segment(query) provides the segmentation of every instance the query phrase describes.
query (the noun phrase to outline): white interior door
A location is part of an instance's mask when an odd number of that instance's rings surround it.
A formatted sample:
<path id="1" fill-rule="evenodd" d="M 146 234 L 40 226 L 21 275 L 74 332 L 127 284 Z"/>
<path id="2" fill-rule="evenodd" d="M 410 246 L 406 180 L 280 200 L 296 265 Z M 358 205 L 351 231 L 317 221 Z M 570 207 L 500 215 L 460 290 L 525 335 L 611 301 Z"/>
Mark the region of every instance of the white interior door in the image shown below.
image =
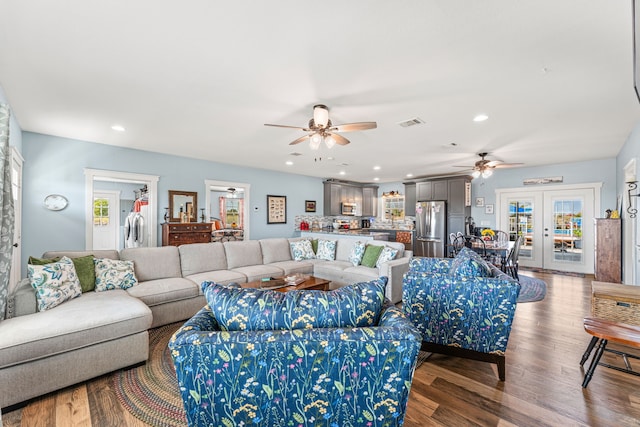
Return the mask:
<path id="1" fill-rule="evenodd" d="M 94 192 L 93 211 L 94 211 L 93 222 L 93 249 L 97 250 L 112 249 L 119 249 L 120 211 L 119 205 L 120 197 L 120 191 L 112 191 L 102 190 Z"/>
<path id="2" fill-rule="evenodd" d="M 19 152 L 13 146 L 12 151 L 12 193 L 14 204 L 14 213 L 15 217 L 14 224 L 14 241 L 12 255 L 12 262 L 10 274 L 9 289 L 9 294 L 21 279 L 21 227 L 22 187 L 22 172 L 23 160 Z"/>

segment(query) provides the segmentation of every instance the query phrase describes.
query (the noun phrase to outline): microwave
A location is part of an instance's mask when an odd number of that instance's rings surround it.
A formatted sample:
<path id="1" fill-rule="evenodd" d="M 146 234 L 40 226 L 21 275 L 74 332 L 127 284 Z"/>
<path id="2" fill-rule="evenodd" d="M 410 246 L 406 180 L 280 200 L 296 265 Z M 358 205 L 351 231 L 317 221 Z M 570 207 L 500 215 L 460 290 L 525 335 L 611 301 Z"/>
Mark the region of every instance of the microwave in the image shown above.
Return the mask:
<path id="1" fill-rule="evenodd" d="M 341 203 L 341 214 L 343 215 L 347 215 L 352 216 L 356 215 L 356 204 L 354 203 Z"/>

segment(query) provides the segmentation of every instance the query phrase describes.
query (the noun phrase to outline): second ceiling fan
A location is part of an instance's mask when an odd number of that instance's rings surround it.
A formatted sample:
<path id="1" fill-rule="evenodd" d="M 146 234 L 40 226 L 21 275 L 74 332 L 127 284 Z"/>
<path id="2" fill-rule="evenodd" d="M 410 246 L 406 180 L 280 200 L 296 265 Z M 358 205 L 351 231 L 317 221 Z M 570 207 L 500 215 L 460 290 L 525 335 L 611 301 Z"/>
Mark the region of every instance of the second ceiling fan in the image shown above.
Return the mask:
<path id="1" fill-rule="evenodd" d="M 318 149 L 323 141 L 329 149 L 336 144 L 341 145 L 346 145 L 351 142 L 344 137 L 338 134 L 338 132 L 347 132 L 373 129 L 377 127 L 377 122 L 365 122 L 349 123 L 338 125 L 334 125 L 329 118 L 329 110 L 327 106 L 319 104 L 313 107 L 313 118 L 310 119 L 307 127 L 303 127 L 273 124 L 265 124 L 265 126 L 269 126 L 298 129 L 308 133 L 292 142 L 288 145 L 294 145 L 302 142 L 306 140 L 310 140 L 310 147 L 314 150 Z"/>
<path id="2" fill-rule="evenodd" d="M 487 178 L 492 175 L 493 169 L 503 167 L 509 167 L 513 166 L 522 165 L 522 163 L 505 163 L 499 160 L 488 160 L 485 158 L 489 153 L 483 152 L 477 154 L 482 159 L 475 162 L 474 166 L 454 166 L 459 167 L 471 168 L 473 177 L 476 178 L 480 177 Z"/>

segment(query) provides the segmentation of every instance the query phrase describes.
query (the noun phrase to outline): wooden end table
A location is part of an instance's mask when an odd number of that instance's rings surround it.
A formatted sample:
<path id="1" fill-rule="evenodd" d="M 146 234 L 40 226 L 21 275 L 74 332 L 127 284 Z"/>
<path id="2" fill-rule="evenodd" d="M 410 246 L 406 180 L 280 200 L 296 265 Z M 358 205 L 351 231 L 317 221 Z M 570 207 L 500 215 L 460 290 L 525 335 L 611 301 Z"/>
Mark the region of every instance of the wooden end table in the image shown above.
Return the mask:
<path id="1" fill-rule="evenodd" d="M 286 284 L 281 287 L 273 288 L 264 288 L 266 289 L 275 290 L 281 292 L 287 292 L 295 290 L 316 290 L 329 291 L 329 284 L 332 282 L 329 280 L 311 276 L 303 282 L 298 284 L 294 286 L 286 285 Z M 254 288 L 261 289 L 261 287 L 264 282 L 260 281 L 247 282 L 249 283 L 240 284 L 241 288 Z"/>

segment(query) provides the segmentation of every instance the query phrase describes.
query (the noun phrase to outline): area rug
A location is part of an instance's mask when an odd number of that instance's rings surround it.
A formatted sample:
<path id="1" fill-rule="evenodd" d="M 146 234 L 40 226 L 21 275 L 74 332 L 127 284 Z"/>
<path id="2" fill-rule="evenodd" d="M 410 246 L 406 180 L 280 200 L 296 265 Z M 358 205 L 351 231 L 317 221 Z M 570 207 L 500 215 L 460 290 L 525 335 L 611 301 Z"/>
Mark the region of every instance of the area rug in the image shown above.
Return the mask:
<path id="1" fill-rule="evenodd" d="M 185 413 L 180 395 L 174 367 L 167 344 L 173 333 L 180 327 L 181 323 L 172 324 L 150 330 L 150 352 L 149 359 L 145 365 L 115 373 L 113 377 L 113 385 L 118 399 L 125 409 L 137 418 L 155 427 L 183 427 L 187 425 Z"/>
<path id="2" fill-rule="evenodd" d="M 539 279 L 528 276 L 519 273 L 519 282 L 521 286 L 520 292 L 516 303 L 533 302 L 543 300 L 546 294 L 546 290 L 547 286 L 545 282 Z"/>

